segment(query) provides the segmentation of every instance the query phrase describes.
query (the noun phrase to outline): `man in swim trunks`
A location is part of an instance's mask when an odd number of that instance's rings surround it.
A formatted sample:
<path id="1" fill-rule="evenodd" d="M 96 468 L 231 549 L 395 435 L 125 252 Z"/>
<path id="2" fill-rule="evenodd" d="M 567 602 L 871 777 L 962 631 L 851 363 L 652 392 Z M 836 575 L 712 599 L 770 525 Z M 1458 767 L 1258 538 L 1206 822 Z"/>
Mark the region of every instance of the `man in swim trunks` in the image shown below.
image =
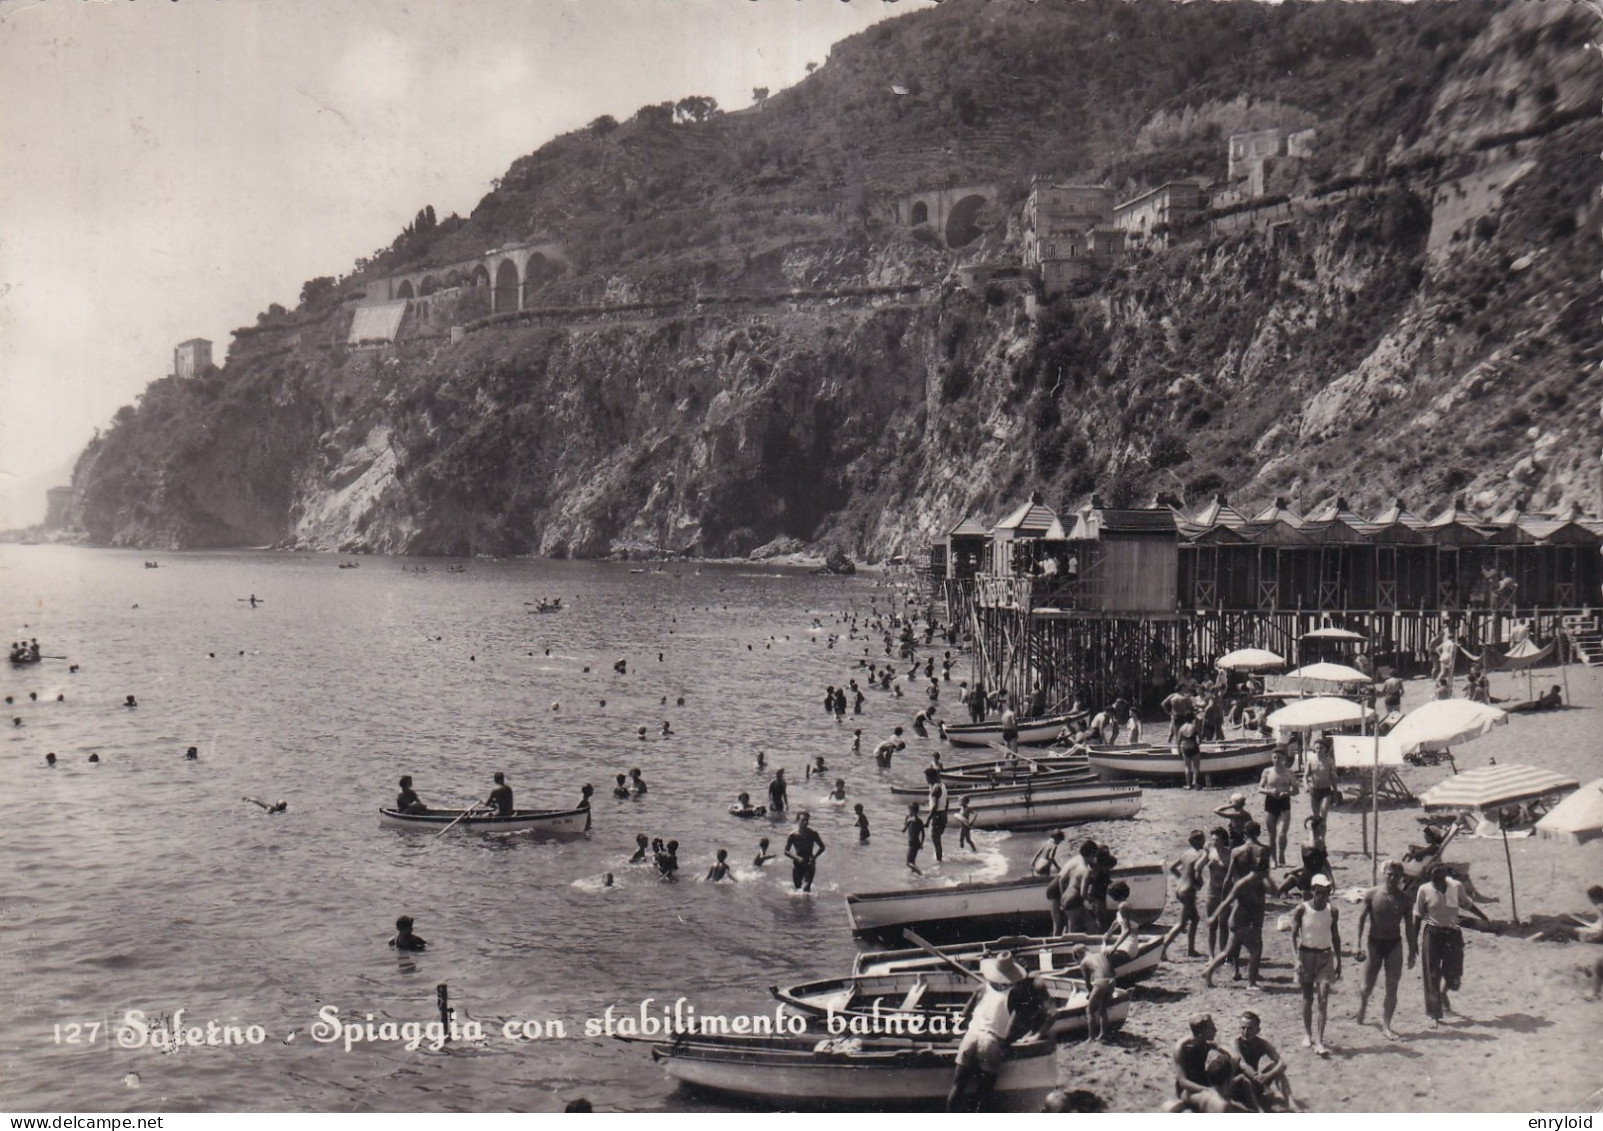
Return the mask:
<path id="1" fill-rule="evenodd" d="M 941 779 L 939 770 L 933 766 L 925 770 L 925 778 L 929 786 L 928 797 L 928 807 L 929 815 L 927 823 L 928 836 L 937 862 L 941 862 L 943 858 L 942 836 L 948 823 L 949 813 L 949 794 L 948 787 Z"/>
<path id="2" fill-rule="evenodd" d="M 771 813 L 781 814 L 786 811 L 788 798 L 788 789 L 785 781 L 783 768 L 778 768 L 768 786 L 769 804 L 768 808 Z"/>
<path id="3" fill-rule="evenodd" d="M 1357 928 L 1360 946 L 1355 958 L 1364 963 L 1363 984 L 1355 1021 L 1364 1025 L 1369 999 L 1381 969 L 1385 972 L 1381 1030 L 1386 1039 L 1397 1040 L 1392 1024 L 1404 962 L 1402 948 L 1405 938 L 1407 943 L 1407 967 L 1413 969 L 1417 958 L 1412 910 L 1404 885 L 1405 874 L 1402 862 L 1392 859 L 1383 864 L 1383 882 L 1365 893 Z"/>
<path id="4" fill-rule="evenodd" d="M 396 934 L 389 942 L 389 946 L 400 951 L 423 951 L 427 945 L 426 941 L 413 934 L 414 921 L 412 917 L 403 915 L 396 920 Z"/>
<path id="5" fill-rule="evenodd" d="M 1167 1112 L 1192 1110 L 1190 1104 L 1211 1089 L 1207 1071 L 1210 1053 L 1216 1053 L 1230 1059 L 1229 1053 L 1216 1042 L 1217 1029 L 1209 1013 L 1193 1014 L 1188 1020 L 1190 1035 L 1179 1040 L 1174 1049 L 1176 1099 L 1162 1109 Z"/>
<path id="6" fill-rule="evenodd" d="M 787 838 L 784 854 L 793 861 L 793 888 L 809 892 L 815 876 L 817 859 L 825 850 L 825 845 L 818 833 L 810 827 L 810 814 L 804 810 L 798 813 L 796 830 Z"/>
<path id="7" fill-rule="evenodd" d="M 505 817 L 512 815 L 514 811 L 513 804 L 513 792 L 510 786 L 506 784 L 504 774 L 500 772 L 496 772 L 493 777 L 495 787 L 484 804 L 494 809 L 497 815 Z"/>

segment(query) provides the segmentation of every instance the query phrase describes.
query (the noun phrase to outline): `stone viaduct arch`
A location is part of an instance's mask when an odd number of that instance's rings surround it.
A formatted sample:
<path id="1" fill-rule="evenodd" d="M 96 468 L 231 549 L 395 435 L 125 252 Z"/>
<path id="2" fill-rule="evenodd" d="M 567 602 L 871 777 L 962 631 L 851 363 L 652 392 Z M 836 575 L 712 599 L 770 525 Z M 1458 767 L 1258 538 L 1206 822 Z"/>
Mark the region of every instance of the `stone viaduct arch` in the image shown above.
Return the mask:
<path id="1" fill-rule="evenodd" d="M 454 287 L 483 287 L 488 289 L 492 313 L 510 312 L 523 309 L 530 293 L 537 287 L 559 277 L 569 265 L 560 243 L 546 242 L 498 248 L 479 257 L 443 267 L 431 267 L 392 276 L 369 285 L 367 303 L 395 302 L 421 297 Z"/>
<path id="2" fill-rule="evenodd" d="M 975 222 L 981 207 L 997 202 L 998 194 L 996 185 L 976 185 L 921 191 L 909 194 L 898 203 L 895 214 L 907 216 L 907 227 L 916 227 L 927 224 L 939 235 L 946 246 L 953 249 L 965 246 L 982 234 Z"/>

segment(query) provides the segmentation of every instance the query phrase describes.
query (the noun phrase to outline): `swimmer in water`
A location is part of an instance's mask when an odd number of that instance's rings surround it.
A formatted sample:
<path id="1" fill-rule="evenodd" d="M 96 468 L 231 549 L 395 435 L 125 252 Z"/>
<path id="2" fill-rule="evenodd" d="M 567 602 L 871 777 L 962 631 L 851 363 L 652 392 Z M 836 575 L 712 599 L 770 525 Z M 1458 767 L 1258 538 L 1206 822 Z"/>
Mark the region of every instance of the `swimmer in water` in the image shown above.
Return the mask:
<path id="1" fill-rule="evenodd" d="M 622 799 L 629 799 L 632 795 L 625 774 L 620 773 L 616 775 L 616 785 L 613 792 L 615 798 Z"/>
<path id="2" fill-rule="evenodd" d="M 759 841 L 757 853 L 753 861 L 753 866 L 758 867 L 762 867 L 769 861 L 775 859 L 774 855 L 768 852 L 770 844 L 769 838 L 763 836 Z"/>
<path id="3" fill-rule="evenodd" d="M 91 753 L 88 758 L 88 762 L 92 764 L 98 764 L 100 760 L 98 753 Z"/>
<path id="4" fill-rule="evenodd" d="M 426 941 L 413 934 L 414 921 L 412 917 L 403 915 L 396 920 L 396 934 L 389 942 L 389 946 L 400 951 L 423 951 L 427 945 Z"/>
<path id="5" fill-rule="evenodd" d="M 676 881 L 678 868 L 677 852 L 679 845 L 677 840 L 669 840 L 661 852 L 657 854 L 655 861 L 661 879 L 668 882 Z"/>
<path id="6" fill-rule="evenodd" d="M 972 837 L 972 830 L 977 819 L 977 815 L 971 806 L 970 799 L 966 796 L 961 799 L 959 811 L 957 815 L 960 828 L 959 839 L 959 847 L 966 847 L 973 851 L 978 851 Z"/>
<path id="7" fill-rule="evenodd" d="M 661 727 L 661 735 L 664 737 L 672 736 L 674 732 L 672 730 L 668 720 L 663 720 Z"/>
<path id="8" fill-rule="evenodd" d="M 272 814 L 284 813 L 287 809 L 287 802 L 282 799 L 271 805 L 267 803 L 257 799 L 249 797 L 245 797 L 241 799 L 255 804 Z"/>
<path id="9" fill-rule="evenodd" d="M 867 844 L 870 838 L 870 832 L 869 823 L 862 803 L 857 803 L 853 806 L 856 818 L 855 825 L 858 830 L 860 844 Z"/>
<path id="10" fill-rule="evenodd" d="M 603 888 L 611 888 L 615 886 L 614 874 L 611 871 L 603 874 Z"/>
<path id="11" fill-rule="evenodd" d="M 637 732 L 639 741 L 647 741 L 647 728 L 644 726 L 640 726 Z"/>
<path id="12" fill-rule="evenodd" d="M 632 768 L 629 774 L 630 783 L 632 787 L 635 796 L 643 796 L 648 792 L 647 785 L 641 775 L 641 770 L 638 768 Z"/>
<path id="13" fill-rule="evenodd" d="M 705 882 L 715 882 L 734 879 L 731 868 L 727 861 L 728 853 L 726 849 L 721 848 L 716 851 L 716 860 L 709 870 L 705 878 Z"/>
<path id="14" fill-rule="evenodd" d="M 637 834 L 636 840 L 637 848 L 627 863 L 633 864 L 642 863 L 646 860 L 649 849 L 649 841 L 646 833 Z"/>
<path id="15" fill-rule="evenodd" d="M 47 767 L 55 767 L 57 763 L 57 756 L 52 752 L 46 754 L 45 761 Z"/>
<path id="16" fill-rule="evenodd" d="M 755 763 L 755 769 L 759 771 L 766 771 L 766 761 L 765 752 L 758 750 Z"/>
<path id="17" fill-rule="evenodd" d="M 846 799 L 846 787 L 844 779 L 836 779 L 834 786 L 828 796 L 828 799 L 835 802 L 844 802 Z"/>
<path id="18" fill-rule="evenodd" d="M 134 695 L 130 694 L 125 697 L 124 706 L 130 708 L 137 707 L 138 704 Z"/>
<path id="19" fill-rule="evenodd" d="M 185 756 L 185 760 L 198 760 L 198 748 L 194 746 L 191 746 L 186 749 Z"/>

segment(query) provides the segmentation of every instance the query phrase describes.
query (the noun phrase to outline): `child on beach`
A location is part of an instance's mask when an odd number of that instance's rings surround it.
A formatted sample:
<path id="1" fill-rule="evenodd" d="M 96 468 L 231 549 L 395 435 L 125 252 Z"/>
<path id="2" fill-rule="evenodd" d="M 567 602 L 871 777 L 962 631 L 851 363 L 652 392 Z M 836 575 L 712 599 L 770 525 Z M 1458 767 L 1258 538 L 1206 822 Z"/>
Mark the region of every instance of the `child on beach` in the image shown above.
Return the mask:
<path id="1" fill-rule="evenodd" d="M 960 828 L 959 841 L 959 846 L 968 848 L 972 851 L 978 851 L 972 836 L 972 831 L 977 819 L 977 815 L 972 808 L 969 797 L 965 797 L 961 800 L 958 815 L 958 820 Z"/>
<path id="2" fill-rule="evenodd" d="M 917 856 L 924 840 L 925 822 L 920 818 L 918 802 L 909 803 L 908 815 L 904 820 L 903 831 L 906 835 L 908 845 L 906 861 L 908 868 L 915 874 L 922 874 L 916 865 Z"/>
<path id="3" fill-rule="evenodd" d="M 856 817 L 855 825 L 858 830 L 860 844 L 867 844 L 870 838 L 870 830 L 869 823 L 861 803 L 857 803 L 853 806 Z"/>

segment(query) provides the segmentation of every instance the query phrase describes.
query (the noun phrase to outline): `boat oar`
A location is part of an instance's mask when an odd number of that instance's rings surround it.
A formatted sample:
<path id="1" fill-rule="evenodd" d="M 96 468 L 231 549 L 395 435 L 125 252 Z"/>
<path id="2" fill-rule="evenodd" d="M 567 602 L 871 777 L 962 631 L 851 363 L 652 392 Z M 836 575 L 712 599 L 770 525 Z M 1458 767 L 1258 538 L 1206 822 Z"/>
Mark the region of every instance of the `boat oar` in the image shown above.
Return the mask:
<path id="1" fill-rule="evenodd" d="M 904 928 L 902 932 L 904 939 L 952 968 L 967 977 L 981 984 L 985 984 L 985 980 L 979 973 L 964 966 L 936 948 L 916 933 L 910 928 Z"/>
<path id="2" fill-rule="evenodd" d="M 437 838 L 442 836 L 464 818 L 480 807 L 476 801 L 455 818 L 437 834 Z"/>

